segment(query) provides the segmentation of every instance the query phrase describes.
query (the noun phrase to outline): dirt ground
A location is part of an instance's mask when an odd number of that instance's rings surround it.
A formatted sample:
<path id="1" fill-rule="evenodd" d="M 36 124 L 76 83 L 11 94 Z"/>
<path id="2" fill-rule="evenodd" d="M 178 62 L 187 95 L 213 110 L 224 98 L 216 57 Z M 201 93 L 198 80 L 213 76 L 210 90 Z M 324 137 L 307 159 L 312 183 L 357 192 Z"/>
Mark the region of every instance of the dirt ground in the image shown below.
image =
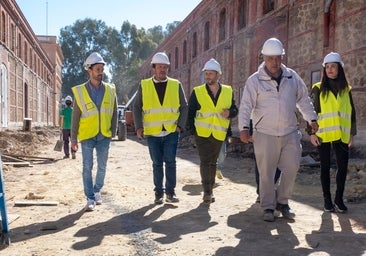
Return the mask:
<path id="1" fill-rule="evenodd" d="M 86 202 L 83 194 L 81 172 L 81 153 L 77 151 L 77 159 L 62 159 L 62 152 L 52 151 L 58 136 L 52 132 L 39 132 L 40 139 L 31 139 L 31 149 L 22 149 L 22 144 L 13 145 L 13 153 L 21 151 L 27 154 L 55 158 L 55 161 L 36 162 L 30 167 L 3 167 L 5 194 L 9 219 L 14 219 L 10 224 L 10 246 L 2 247 L 0 251 L 1 255 L 129 255 L 311 255 L 366 255 L 366 200 L 359 200 L 354 203 L 348 202 L 349 214 L 326 213 L 322 212 L 322 202 L 318 167 L 302 168 L 298 175 L 294 193 L 289 205 L 296 211 L 296 221 L 288 221 L 279 216 L 274 223 L 263 222 L 260 206 L 254 202 L 256 198 L 253 162 L 252 158 L 236 153 L 230 153 L 224 163 L 224 180 L 217 180 L 217 186 L 214 190 L 216 201 L 209 206 L 202 203 L 198 156 L 195 148 L 185 145 L 178 148 L 177 167 L 177 185 L 176 192 L 181 201 L 177 204 L 155 205 L 152 178 L 152 167 L 145 141 L 138 141 L 133 134 L 129 134 L 127 141 L 112 141 L 107 173 L 103 192 L 103 203 L 92 212 L 84 212 L 83 208 Z M 22 207 L 16 206 L 17 202 L 24 201 L 31 196 L 38 198 L 38 202 L 58 202 L 57 206 L 47 206 L 35 205 Z M 45 138 L 51 138 L 50 143 Z"/>

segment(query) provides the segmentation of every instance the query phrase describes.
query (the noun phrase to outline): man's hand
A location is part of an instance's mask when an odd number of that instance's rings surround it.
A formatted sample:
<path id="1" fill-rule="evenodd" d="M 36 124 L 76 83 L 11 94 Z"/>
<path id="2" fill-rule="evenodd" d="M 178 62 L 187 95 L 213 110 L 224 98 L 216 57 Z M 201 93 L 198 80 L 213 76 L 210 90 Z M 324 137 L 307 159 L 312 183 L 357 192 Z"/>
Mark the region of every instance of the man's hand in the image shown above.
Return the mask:
<path id="1" fill-rule="evenodd" d="M 252 137 L 249 134 L 249 130 L 244 130 L 240 131 L 240 139 L 243 143 L 247 143 L 252 142 L 254 141 Z"/>
<path id="2" fill-rule="evenodd" d="M 76 152 L 78 149 L 78 143 L 76 142 L 71 142 L 71 149 Z"/>
<path id="3" fill-rule="evenodd" d="M 143 139 L 144 138 L 143 129 L 144 128 L 139 128 L 136 130 L 136 134 L 138 138 L 139 139 Z"/>
<path id="4" fill-rule="evenodd" d="M 221 113 L 221 116 L 225 118 L 229 118 L 230 112 L 228 109 L 224 109 Z"/>
<path id="5" fill-rule="evenodd" d="M 316 122 L 311 122 L 312 133 L 315 134 L 318 130 L 319 127 L 317 122 L 315 121 Z"/>

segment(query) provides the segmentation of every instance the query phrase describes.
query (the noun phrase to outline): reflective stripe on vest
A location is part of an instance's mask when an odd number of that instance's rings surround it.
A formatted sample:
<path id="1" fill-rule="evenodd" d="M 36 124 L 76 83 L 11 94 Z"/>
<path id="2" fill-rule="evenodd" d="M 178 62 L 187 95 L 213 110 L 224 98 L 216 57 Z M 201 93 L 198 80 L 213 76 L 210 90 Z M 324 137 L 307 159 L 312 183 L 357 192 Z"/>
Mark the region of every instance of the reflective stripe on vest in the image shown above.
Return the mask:
<path id="1" fill-rule="evenodd" d="M 212 100 L 207 91 L 205 83 L 194 88 L 195 93 L 197 100 L 201 107 L 201 109 L 197 110 L 195 120 L 195 125 L 196 131 L 198 136 L 207 138 L 211 135 L 218 140 L 223 141 L 225 140 L 230 121 L 226 118 L 222 117 L 221 114 L 224 109 L 230 109 L 232 102 L 232 90 L 231 86 L 225 85 L 221 85 L 221 90 L 216 106 L 214 104 Z"/>
<path id="2" fill-rule="evenodd" d="M 156 91 L 155 86 L 151 78 L 141 81 L 142 92 L 143 110 L 143 117 L 144 135 L 157 135 L 161 133 L 164 127 L 167 132 L 175 132 L 177 127 L 177 121 L 179 117 L 179 109 L 180 105 L 179 92 L 179 81 L 171 78 L 168 78 L 166 89 L 164 97 L 163 104 L 160 103 L 158 95 Z"/>
<path id="3" fill-rule="evenodd" d="M 340 139 L 344 143 L 348 144 L 350 139 L 351 125 L 351 117 L 352 109 L 349 96 L 349 91 L 351 90 L 351 86 L 348 86 L 344 92 L 336 96 L 330 91 L 326 96 L 322 92 L 319 96 L 319 99 L 321 111 L 318 115 L 318 123 L 319 127 L 318 131 L 316 135 L 321 138 L 323 142 L 329 142 L 336 141 Z M 312 86 L 320 88 L 320 83 L 317 83 Z"/>
<path id="4" fill-rule="evenodd" d="M 116 99 L 116 92 L 114 84 L 109 84 L 103 82 L 105 90 L 101 106 L 99 111 L 98 108 L 91 98 L 86 88 L 87 84 L 84 84 L 72 87 L 72 90 L 77 104 L 81 111 L 80 122 L 79 120 L 78 140 L 81 141 L 95 137 L 100 131 L 103 136 L 108 137 L 112 136 L 111 126 L 111 122 L 113 114 L 114 106 Z"/>

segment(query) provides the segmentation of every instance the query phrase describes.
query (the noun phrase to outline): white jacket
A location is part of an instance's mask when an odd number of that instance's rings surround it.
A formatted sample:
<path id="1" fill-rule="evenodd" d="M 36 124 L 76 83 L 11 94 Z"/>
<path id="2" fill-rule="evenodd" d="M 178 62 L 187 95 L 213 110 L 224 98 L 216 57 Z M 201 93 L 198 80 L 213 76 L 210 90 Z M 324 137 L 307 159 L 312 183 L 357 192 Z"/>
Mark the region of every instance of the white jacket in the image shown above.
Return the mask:
<path id="1" fill-rule="evenodd" d="M 279 91 L 277 91 L 277 82 L 268 75 L 264 68 L 264 63 L 262 63 L 256 72 L 249 77 L 246 82 L 240 105 L 238 117 L 238 123 L 239 131 L 243 131 L 243 127 L 249 127 L 251 117 L 253 121 L 253 130 L 269 135 L 276 136 L 283 136 L 291 133 L 298 129 L 298 120 L 296 114 L 296 109 L 298 109 L 306 121 L 310 122 L 317 119 L 317 116 L 308 94 L 308 90 L 305 84 L 298 74 L 293 70 L 281 63 L 282 77 L 279 87 Z"/>

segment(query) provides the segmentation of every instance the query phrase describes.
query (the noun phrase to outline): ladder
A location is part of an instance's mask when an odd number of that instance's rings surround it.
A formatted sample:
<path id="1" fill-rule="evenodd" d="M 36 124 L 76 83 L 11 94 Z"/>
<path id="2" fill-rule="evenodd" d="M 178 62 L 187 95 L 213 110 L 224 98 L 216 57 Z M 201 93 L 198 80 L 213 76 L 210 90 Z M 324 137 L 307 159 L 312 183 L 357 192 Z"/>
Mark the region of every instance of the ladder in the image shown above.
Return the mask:
<path id="1" fill-rule="evenodd" d="M 8 218 L 7 214 L 5 198 L 3 173 L 2 167 L 1 154 L 0 157 L 0 211 L 1 223 L 0 228 L 1 226 L 0 242 L 0 246 L 6 245 L 10 245 L 10 239 L 8 223 Z"/>

